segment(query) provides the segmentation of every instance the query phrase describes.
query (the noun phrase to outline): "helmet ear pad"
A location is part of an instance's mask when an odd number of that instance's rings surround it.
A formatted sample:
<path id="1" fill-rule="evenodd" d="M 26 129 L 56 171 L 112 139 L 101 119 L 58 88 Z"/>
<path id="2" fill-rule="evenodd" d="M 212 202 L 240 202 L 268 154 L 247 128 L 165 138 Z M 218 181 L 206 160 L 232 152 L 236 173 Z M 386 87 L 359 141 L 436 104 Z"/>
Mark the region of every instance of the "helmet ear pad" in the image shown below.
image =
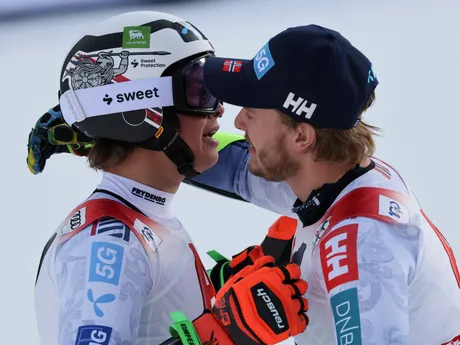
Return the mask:
<path id="1" fill-rule="evenodd" d="M 140 144 L 139 146 L 146 148 L 152 149 L 156 151 L 162 151 L 166 148 L 170 146 L 173 142 L 180 139 L 179 134 L 180 125 L 179 120 L 174 107 L 163 107 L 163 117 L 161 127 L 162 127 L 158 133 L 160 135 L 156 136 L 153 132 L 150 138 Z"/>
<path id="2" fill-rule="evenodd" d="M 190 148 L 179 135 L 180 126 L 178 116 L 173 107 L 163 107 L 163 119 L 161 135 L 153 137 L 135 145 L 136 146 L 157 151 L 162 151 L 177 167 L 178 172 L 190 179 L 199 174 L 198 172 L 194 170 L 194 155 Z"/>

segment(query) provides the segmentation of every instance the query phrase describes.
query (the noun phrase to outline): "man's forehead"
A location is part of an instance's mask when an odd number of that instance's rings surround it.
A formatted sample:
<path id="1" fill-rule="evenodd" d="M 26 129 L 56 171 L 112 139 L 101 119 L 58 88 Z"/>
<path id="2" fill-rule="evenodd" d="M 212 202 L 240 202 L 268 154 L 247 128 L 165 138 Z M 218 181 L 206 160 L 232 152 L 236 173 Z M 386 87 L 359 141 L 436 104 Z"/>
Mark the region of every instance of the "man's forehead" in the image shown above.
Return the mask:
<path id="1" fill-rule="evenodd" d="M 282 122 L 282 117 L 279 111 L 275 109 L 248 108 L 244 108 L 246 112 L 246 114 L 252 118 L 258 126 L 262 126 L 268 130 L 268 128 L 279 128 L 279 126 Z"/>
<path id="2" fill-rule="evenodd" d="M 256 115 L 265 117 L 269 117 L 271 118 L 275 116 L 277 111 L 275 109 L 271 109 L 253 108 L 249 108 L 245 107 L 244 109 L 246 110 L 248 114 L 252 115 Z"/>

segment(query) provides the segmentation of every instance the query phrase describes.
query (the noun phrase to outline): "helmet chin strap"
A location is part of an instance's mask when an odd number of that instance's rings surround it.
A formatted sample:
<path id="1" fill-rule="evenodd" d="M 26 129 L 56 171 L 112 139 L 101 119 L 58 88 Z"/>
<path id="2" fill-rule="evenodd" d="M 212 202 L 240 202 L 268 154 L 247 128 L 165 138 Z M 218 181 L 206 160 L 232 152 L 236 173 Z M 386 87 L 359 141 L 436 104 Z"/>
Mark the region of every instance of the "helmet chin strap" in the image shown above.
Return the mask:
<path id="1" fill-rule="evenodd" d="M 171 113 L 164 117 L 169 120 L 162 123 L 163 131 L 159 138 L 150 138 L 143 142 L 136 144 L 136 146 L 156 151 L 161 151 L 175 164 L 180 175 L 184 175 L 188 179 L 190 179 L 200 174 L 200 173 L 194 170 L 193 161 L 194 163 L 194 154 L 184 140 L 179 136 L 177 115 Z"/>
<path id="2" fill-rule="evenodd" d="M 172 139 L 167 146 L 162 149 L 165 154 L 177 167 L 179 174 L 183 175 L 189 179 L 201 174 L 194 170 L 193 161 L 194 163 L 194 156 L 188 145 L 185 142 L 179 135 L 178 131 L 173 129 L 169 127 L 164 127 L 164 131 L 161 136 L 166 135 L 168 137 L 172 137 Z M 171 132 L 171 134 L 165 133 L 166 132 Z"/>

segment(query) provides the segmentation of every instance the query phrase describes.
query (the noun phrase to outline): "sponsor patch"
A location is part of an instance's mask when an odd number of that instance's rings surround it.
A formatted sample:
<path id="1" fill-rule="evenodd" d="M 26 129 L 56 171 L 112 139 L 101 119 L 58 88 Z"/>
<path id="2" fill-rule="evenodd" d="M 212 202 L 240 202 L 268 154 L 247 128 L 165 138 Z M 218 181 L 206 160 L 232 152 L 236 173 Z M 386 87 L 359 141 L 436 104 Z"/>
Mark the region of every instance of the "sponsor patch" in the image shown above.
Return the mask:
<path id="1" fill-rule="evenodd" d="M 242 62 L 241 61 L 229 60 L 225 60 L 223 64 L 222 71 L 225 72 L 233 72 L 237 73 L 241 72 L 242 64 Z"/>
<path id="2" fill-rule="evenodd" d="M 69 233 L 78 228 L 86 222 L 86 207 L 83 207 L 75 212 L 69 219 L 69 221 L 64 224 L 60 231 L 60 235 L 64 235 Z"/>
<path id="3" fill-rule="evenodd" d="M 92 242 L 89 276 L 89 282 L 100 282 L 118 286 L 119 282 L 123 259 L 124 249 L 122 246 L 113 243 L 103 242 Z"/>
<path id="4" fill-rule="evenodd" d="M 164 205 L 166 201 L 166 198 L 164 197 L 158 196 L 156 195 L 137 188 L 135 187 L 133 187 L 132 192 L 132 194 L 136 196 L 146 200 L 160 205 Z"/>
<path id="5" fill-rule="evenodd" d="M 128 27 L 124 27 L 123 33 L 123 37 L 122 48 L 150 48 L 150 42 L 151 26 L 130 26 Z"/>
<path id="6" fill-rule="evenodd" d="M 255 303 L 258 314 L 269 324 L 271 329 L 277 334 L 280 334 L 286 330 L 287 321 L 286 320 L 286 316 L 281 302 L 277 296 L 263 283 L 259 283 L 251 288 L 252 295 L 255 296 Z"/>
<path id="7" fill-rule="evenodd" d="M 109 343 L 112 331 L 112 328 L 106 326 L 98 325 L 87 325 L 81 326 L 78 329 L 75 345 L 108 345 Z"/>
<path id="8" fill-rule="evenodd" d="M 255 73 L 259 81 L 274 65 L 275 67 L 275 62 L 272 56 L 269 48 L 269 44 L 267 42 L 259 51 L 256 55 L 253 60 L 253 65 Z"/>
<path id="9" fill-rule="evenodd" d="M 357 288 L 351 288 L 335 295 L 330 299 L 333 313 L 337 339 L 337 344 L 347 344 L 360 345 L 362 344 L 360 319 L 358 299 Z"/>
<path id="10" fill-rule="evenodd" d="M 328 293 L 336 287 L 348 282 L 358 280 L 357 245 L 357 238 L 358 224 L 351 224 L 332 231 L 323 238 L 320 242 L 320 259 L 324 278 Z"/>
<path id="11" fill-rule="evenodd" d="M 114 294 L 108 293 L 102 295 L 96 298 L 95 299 L 94 293 L 92 289 L 87 290 L 87 297 L 90 302 L 93 303 L 93 306 L 95 314 L 99 317 L 103 317 L 104 313 L 100 306 L 102 304 L 107 304 L 114 301 L 116 298 Z"/>
<path id="12" fill-rule="evenodd" d="M 138 219 L 136 219 L 134 224 L 134 228 L 141 234 L 153 253 L 155 253 L 158 248 L 158 247 L 162 241 L 162 239 L 146 225 L 141 221 Z"/>
<path id="13" fill-rule="evenodd" d="M 390 198 L 383 195 L 379 195 L 379 214 L 385 216 L 389 217 L 396 221 L 400 223 L 409 223 L 409 213 L 406 207 L 400 203 Z"/>

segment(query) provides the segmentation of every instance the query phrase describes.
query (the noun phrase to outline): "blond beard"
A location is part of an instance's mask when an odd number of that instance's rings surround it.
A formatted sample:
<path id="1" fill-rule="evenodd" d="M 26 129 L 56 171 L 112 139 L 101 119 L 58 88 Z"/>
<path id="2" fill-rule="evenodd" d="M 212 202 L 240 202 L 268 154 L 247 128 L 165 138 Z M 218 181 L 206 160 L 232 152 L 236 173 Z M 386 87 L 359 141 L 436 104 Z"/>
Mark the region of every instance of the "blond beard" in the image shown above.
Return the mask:
<path id="1" fill-rule="evenodd" d="M 273 182 L 281 182 L 295 175 L 300 168 L 300 164 L 289 155 L 285 145 L 286 135 L 279 135 L 273 142 L 274 144 L 269 148 L 264 148 L 255 152 L 255 157 L 250 157 L 248 169 L 253 175 L 260 177 Z M 252 163 L 256 163 L 251 165 L 251 159 L 254 159 Z"/>

